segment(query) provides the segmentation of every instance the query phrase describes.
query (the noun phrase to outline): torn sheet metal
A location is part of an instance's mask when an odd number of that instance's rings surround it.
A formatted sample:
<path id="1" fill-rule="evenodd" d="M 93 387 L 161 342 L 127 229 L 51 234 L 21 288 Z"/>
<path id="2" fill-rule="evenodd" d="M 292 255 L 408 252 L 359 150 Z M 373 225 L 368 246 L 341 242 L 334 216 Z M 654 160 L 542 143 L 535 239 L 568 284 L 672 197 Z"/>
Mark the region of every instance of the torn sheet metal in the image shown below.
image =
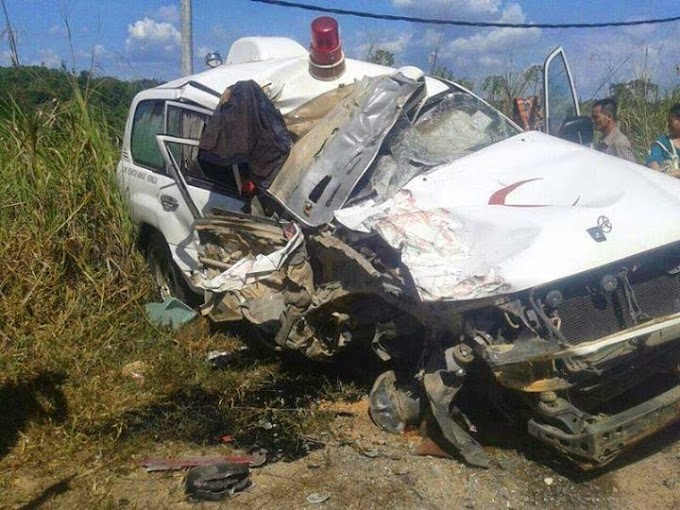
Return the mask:
<path id="1" fill-rule="evenodd" d="M 299 227 L 293 223 L 232 213 L 223 212 L 218 215 L 196 221 L 195 227 L 198 233 L 200 244 L 199 258 L 205 268 L 194 276 L 196 284 L 206 291 L 206 301 L 201 311 L 217 324 L 245 319 L 272 332 L 277 331 L 288 310 L 298 310 L 299 314 L 309 306 L 314 287 L 312 269 L 309 262 L 302 233 Z"/>
<path id="2" fill-rule="evenodd" d="M 351 84 L 344 86 L 342 85 L 318 96 L 297 108 L 289 112 L 283 116 L 287 129 L 291 133 L 298 139 L 306 135 L 314 126 L 319 121 L 328 114 L 342 101 L 354 91 L 355 84 Z"/>
<path id="3" fill-rule="evenodd" d="M 456 216 L 455 212 L 441 208 L 425 211 L 419 210 L 409 191 L 402 191 L 391 201 L 375 206 L 375 214 L 371 215 L 368 208 L 360 207 L 345 209 L 335 213 L 339 221 L 349 227 L 362 231 L 375 231 L 393 248 L 400 251 L 402 263 L 408 268 L 415 283 L 420 299 L 424 301 L 481 298 L 504 287 L 504 282 L 488 259 L 473 252 L 476 223 L 465 218 Z"/>
<path id="4" fill-rule="evenodd" d="M 295 250 L 300 246 L 303 241 L 302 233 L 297 225 L 289 224 L 292 231 L 286 245 L 267 254 L 248 255 L 242 258 L 216 276 L 209 276 L 199 273 L 195 279 L 196 286 L 212 292 L 224 292 L 244 287 L 270 275 L 281 268 Z"/>
<path id="5" fill-rule="evenodd" d="M 295 144 L 286 162 L 267 191 L 302 222 L 311 226 L 319 226 L 333 220 L 333 211 L 344 205 L 356 184 L 374 160 L 383 140 L 402 113 L 402 109 L 409 99 L 425 85 L 397 74 L 365 79 L 358 83 L 350 94 Z"/>

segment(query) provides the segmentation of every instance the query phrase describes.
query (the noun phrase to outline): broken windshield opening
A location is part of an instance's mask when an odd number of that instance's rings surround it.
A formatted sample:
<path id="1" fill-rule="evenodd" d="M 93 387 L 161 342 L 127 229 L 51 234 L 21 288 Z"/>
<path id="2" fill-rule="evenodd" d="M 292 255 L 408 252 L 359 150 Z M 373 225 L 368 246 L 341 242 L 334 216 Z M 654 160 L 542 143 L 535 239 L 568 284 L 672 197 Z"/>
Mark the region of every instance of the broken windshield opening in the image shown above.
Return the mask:
<path id="1" fill-rule="evenodd" d="M 402 117 L 385 141 L 372 173 L 367 174 L 362 185 L 358 186 L 352 198 L 354 202 L 374 193 L 380 201 L 385 200 L 393 195 L 415 176 L 436 166 L 453 161 L 518 133 L 517 129 L 500 113 L 476 97 L 464 91 L 454 90 L 435 97 L 425 104 L 415 123 L 411 125 L 406 118 Z"/>

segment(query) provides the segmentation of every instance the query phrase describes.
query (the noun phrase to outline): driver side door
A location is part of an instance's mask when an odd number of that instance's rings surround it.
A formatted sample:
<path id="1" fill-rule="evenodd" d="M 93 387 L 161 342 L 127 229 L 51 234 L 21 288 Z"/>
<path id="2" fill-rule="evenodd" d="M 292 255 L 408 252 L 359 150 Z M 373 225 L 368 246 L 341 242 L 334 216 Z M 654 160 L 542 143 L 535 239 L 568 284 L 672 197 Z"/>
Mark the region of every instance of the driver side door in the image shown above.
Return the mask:
<path id="1" fill-rule="evenodd" d="M 583 144 L 591 144 L 593 137 L 592 121 L 589 117 L 580 115 L 578 98 L 570 69 L 567 62 L 566 56 L 562 47 L 558 47 L 549 54 L 545 61 L 543 68 L 543 76 L 545 131 L 549 134 Z"/>

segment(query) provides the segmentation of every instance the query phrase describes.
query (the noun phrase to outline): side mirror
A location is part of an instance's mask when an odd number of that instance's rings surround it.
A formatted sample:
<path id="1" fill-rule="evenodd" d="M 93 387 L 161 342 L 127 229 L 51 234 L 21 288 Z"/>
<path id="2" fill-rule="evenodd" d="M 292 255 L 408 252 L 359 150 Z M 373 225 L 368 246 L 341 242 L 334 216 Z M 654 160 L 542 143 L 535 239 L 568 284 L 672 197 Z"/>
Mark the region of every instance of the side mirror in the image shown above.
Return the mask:
<path id="1" fill-rule="evenodd" d="M 569 117 L 565 119 L 559 131 L 557 136 L 570 141 L 584 145 L 589 145 L 593 142 L 594 134 L 592 119 L 587 116 L 580 116 L 576 117 Z"/>

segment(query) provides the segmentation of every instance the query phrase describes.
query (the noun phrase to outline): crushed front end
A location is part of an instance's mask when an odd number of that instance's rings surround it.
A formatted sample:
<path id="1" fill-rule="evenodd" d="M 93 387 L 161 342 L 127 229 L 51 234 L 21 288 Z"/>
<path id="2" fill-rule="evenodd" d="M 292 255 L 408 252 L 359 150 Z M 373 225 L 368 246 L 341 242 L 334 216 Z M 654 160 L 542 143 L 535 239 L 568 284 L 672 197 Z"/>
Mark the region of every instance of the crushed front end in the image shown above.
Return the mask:
<path id="1" fill-rule="evenodd" d="M 205 251 L 203 261 L 220 269 L 230 261 L 219 256 L 236 253 L 245 258 L 254 245 L 260 253 L 294 246 L 271 272 L 242 273 L 241 284 L 212 293 L 203 312 L 219 323 L 246 319 L 258 327 L 276 349 L 295 350 L 314 360 L 329 359 L 351 343 L 369 343 L 378 356 L 389 365 L 388 377 L 380 377 L 371 396 L 371 412 L 375 422 L 394 433 L 429 419 L 439 435 L 472 465 L 487 466 L 490 460 L 470 432 L 471 427 L 457 407 L 455 398 L 472 373 L 486 372 L 489 394 L 501 395 L 500 407 L 521 405 L 528 432 L 587 469 L 606 464 L 632 444 L 680 419 L 680 387 L 678 383 L 680 354 L 680 246 L 674 244 L 530 290 L 488 299 L 447 303 L 421 301 L 397 253 L 377 236 L 330 229 L 308 231 L 298 243 L 290 244 L 296 234 L 293 228 L 269 219 L 224 215 L 200 221 L 197 226 Z M 255 231 L 260 245 L 243 233 Z M 270 250 L 261 244 L 266 237 Z"/>
<path id="2" fill-rule="evenodd" d="M 330 359 L 349 344 L 368 343 L 390 369 L 377 379 L 369 400 L 374 422 L 393 433 L 425 422 L 428 434 L 475 466 L 489 466 L 489 457 L 474 436 L 474 426 L 457 405 L 465 385 L 481 382 L 501 408 L 522 409 L 528 432 L 586 468 L 604 465 L 633 443 L 680 418 L 678 375 L 680 339 L 680 182 L 580 146 L 536 132 L 515 134 L 496 111 L 455 87 L 431 96 L 423 93 L 424 81 L 398 76 L 360 82 L 295 143 L 288 158 L 268 188 L 252 200 L 250 214 L 224 212 L 195 221 L 203 270 L 195 284 L 207 292 L 203 313 L 218 323 L 249 320 L 274 348 L 295 350 L 314 360 Z M 653 214 L 640 214 L 640 204 L 653 204 Z"/>
<path id="3" fill-rule="evenodd" d="M 676 243 L 611 264 L 507 298 L 504 303 L 464 313 L 468 339 L 479 351 L 500 385 L 519 393 L 531 412 L 527 425 L 529 433 L 567 455 L 585 469 L 607 464 L 626 448 L 647 436 L 680 420 L 680 271 L 680 246 Z"/>

